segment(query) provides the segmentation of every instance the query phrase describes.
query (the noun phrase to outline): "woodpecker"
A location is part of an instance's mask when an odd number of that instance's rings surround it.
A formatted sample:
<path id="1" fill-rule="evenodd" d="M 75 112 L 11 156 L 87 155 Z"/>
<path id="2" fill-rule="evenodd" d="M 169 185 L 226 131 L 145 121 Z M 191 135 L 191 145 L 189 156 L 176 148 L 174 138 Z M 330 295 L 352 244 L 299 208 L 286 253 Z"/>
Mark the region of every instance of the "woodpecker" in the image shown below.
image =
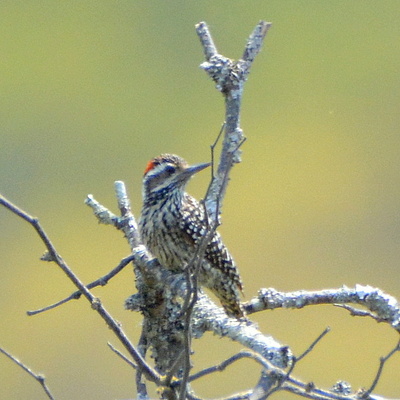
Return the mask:
<path id="1" fill-rule="evenodd" d="M 183 272 L 185 266 L 189 265 L 201 240 L 207 233 L 212 224 L 204 207 L 194 198 L 185 192 L 186 185 L 192 176 L 210 165 L 206 163 L 189 166 L 186 161 L 177 155 L 169 154 L 163 154 L 149 161 L 144 172 L 143 183 L 143 205 L 139 225 L 140 234 L 145 245 L 164 267 L 174 272 Z M 219 299 L 225 311 L 229 316 L 239 318 L 244 317 L 244 312 L 240 302 L 240 296 L 242 292 L 242 282 L 234 260 L 223 243 L 219 233 L 215 232 L 207 245 L 200 266 L 197 277 L 199 284 L 211 290 Z"/>

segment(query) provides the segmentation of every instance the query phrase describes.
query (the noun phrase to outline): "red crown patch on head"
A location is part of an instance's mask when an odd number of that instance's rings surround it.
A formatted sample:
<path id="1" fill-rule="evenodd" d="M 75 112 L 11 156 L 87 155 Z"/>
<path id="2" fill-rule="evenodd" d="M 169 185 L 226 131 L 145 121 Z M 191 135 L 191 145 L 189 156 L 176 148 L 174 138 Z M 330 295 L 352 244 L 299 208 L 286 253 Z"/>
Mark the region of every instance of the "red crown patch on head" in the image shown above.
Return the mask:
<path id="1" fill-rule="evenodd" d="M 148 162 L 144 172 L 144 175 L 148 172 L 155 167 L 155 163 L 154 160 L 152 160 Z"/>

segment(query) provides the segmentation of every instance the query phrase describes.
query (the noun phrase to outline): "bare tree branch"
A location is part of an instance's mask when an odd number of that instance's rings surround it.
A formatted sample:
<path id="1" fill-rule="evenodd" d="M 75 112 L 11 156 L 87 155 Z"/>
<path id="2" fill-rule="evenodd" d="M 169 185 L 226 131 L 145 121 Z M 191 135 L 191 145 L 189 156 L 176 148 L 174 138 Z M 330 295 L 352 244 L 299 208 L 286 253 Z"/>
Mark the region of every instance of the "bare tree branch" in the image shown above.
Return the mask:
<path id="1" fill-rule="evenodd" d="M 130 255 L 121 260 L 121 261 L 115 268 L 105 275 L 90 283 L 85 286 L 89 289 L 99 286 L 103 286 L 107 284 L 109 280 L 122 270 L 126 266 L 133 261 L 133 257 L 134 256 Z M 27 311 L 27 315 L 31 316 L 50 310 L 59 306 L 66 303 L 71 300 L 75 300 L 80 298 L 83 293 L 79 291 L 76 291 L 69 296 L 55 303 L 40 309 L 31 311 Z"/>
<path id="2" fill-rule="evenodd" d="M 297 363 L 303 358 L 309 354 L 314 348 L 322 339 L 322 338 L 330 332 L 330 328 L 328 326 L 311 344 L 301 355 L 296 357 L 295 360 L 296 364 Z M 293 365 L 295 364 L 294 362 Z"/>
<path id="3" fill-rule="evenodd" d="M 372 393 L 378 383 L 382 373 L 384 367 L 387 361 L 396 353 L 400 351 L 400 340 L 395 347 L 385 356 L 380 358 L 380 364 L 376 375 L 369 389 L 365 391 L 364 395 L 366 399 L 371 393 Z"/>
<path id="4" fill-rule="evenodd" d="M 117 349 L 109 342 L 107 343 L 110 349 L 121 358 L 129 365 L 133 368 L 136 369 L 138 369 L 138 366 L 126 357 L 122 352 Z"/>
<path id="5" fill-rule="evenodd" d="M 285 374 L 281 374 L 277 377 L 276 369 L 267 374 L 263 374 L 257 386 L 254 391 L 259 398 L 267 398 L 273 393 L 281 389 L 285 382 L 289 380 L 293 371 L 298 363 L 309 354 L 322 339 L 330 330 L 329 326 L 317 337 L 301 355 L 293 357 L 293 361 L 288 369 Z M 275 377 L 278 378 L 277 385 L 273 387 Z"/>
<path id="6" fill-rule="evenodd" d="M 147 389 L 146 383 L 142 381 L 143 374 L 141 369 L 137 368 L 135 381 L 137 389 L 137 394 L 138 398 L 144 400 L 149 398 L 148 394 Z M 144 329 L 142 329 L 141 334 L 138 345 L 138 350 L 142 357 L 145 358 L 147 352 L 148 346 L 148 340 Z"/>
<path id="7" fill-rule="evenodd" d="M 244 358 L 248 358 L 252 359 L 258 363 L 264 368 L 271 369 L 271 365 L 267 360 L 256 353 L 249 351 L 244 350 L 230 357 L 219 364 L 202 370 L 190 376 L 189 381 L 191 382 L 212 373 L 224 371 L 226 368 L 235 362 L 240 360 Z"/>
<path id="8" fill-rule="evenodd" d="M 10 359 L 19 366 L 30 375 L 37 381 L 39 382 L 43 389 L 49 399 L 54 400 L 56 400 L 55 399 L 52 394 L 45 381 L 45 377 L 43 375 L 34 373 L 31 369 L 19 360 L 16 357 L 9 353 L 7 351 L 0 347 L 0 352 L 2 353 Z"/>
<path id="9" fill-rule="evenodd" d="M 58 253 L 56 249 L 41 226 L 37 218 L 31 216 L 0 195 L 0 203 L 17 215 L 25 220 L 33 226 L 46 246 L 46 247 L 51 258 L 63 271 L 90 303 L 92 308 L 97 311 L 121 342 L 138 365 L 142 368 L 148 379 L 154 382 L 160 382 L 160 377 L 154 369 L 149 366 L 130 342 L 120 326 L 112 317 L 97 298 L 93 295 L 70 268 Z"/>

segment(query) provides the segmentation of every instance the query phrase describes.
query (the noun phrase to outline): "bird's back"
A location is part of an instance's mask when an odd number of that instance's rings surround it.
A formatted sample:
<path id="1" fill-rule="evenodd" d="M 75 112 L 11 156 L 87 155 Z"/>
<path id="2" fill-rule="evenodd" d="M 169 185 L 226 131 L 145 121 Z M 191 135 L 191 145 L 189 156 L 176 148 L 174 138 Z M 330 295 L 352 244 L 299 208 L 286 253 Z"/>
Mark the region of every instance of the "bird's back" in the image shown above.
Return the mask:
<path id="1" fill-rule="evenodd" d="M 191 196 L 185 193 L 179 205 L 170 206 L 170 201 L 164 201 L 162 207 L 155 206 L 154 209 L 143 210 L 139 225 L 142 239 L 153 255 L 159 259 L 160 263 L 170 270 L 181 273 L 185 267 L 197 265 L 193 262 L 197 248 L 212 227 L 212 224 L 202 204 Z M 240 293 L 242 289 L 242 283 L 239 272 L 233 259 L 223 242 L 219 233 L 215 231 L 205 249 L 203 259 L 200 265 L 197 277 L 200 284 L 210 289 L 220 300 L 228 314 L 237 317 L 244 316 L 240 303 Z M 163 210 L 166 206 L 169 210 Z"/>

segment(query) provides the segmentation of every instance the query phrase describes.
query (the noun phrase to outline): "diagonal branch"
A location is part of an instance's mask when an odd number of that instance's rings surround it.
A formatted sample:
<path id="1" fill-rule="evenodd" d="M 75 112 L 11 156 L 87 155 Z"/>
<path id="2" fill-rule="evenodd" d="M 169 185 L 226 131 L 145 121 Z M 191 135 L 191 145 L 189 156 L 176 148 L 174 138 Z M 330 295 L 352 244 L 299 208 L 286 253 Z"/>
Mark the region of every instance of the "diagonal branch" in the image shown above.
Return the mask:
<path id="1" fill-rule="evenodd" d="M 371 393 L 372 393 L 379 381 L 384 367 L 386 363 L 395 353 L 400 351 L 400 340 L 395 347 L 385 356 L 381 357 L 380 360 L 379 367 L 375 377 L 369 389 L 365 391 L 364 395 L 366 399 Z"/>
<path id="2" fill-rule="evenodd" d="M 19 366 L 30 375 L 37 381 L 39 382 L 43 389 L 49 399 L 54 400 L 56 400 L 55 399 L 52 394 L 45 381 L 45 377 L 43 375 L 34 373 L 31 369 L 19 360 L 14 356 L 2 348 L 0 348 L 0 353 L 2 353 L 10 359 Z"/>
<path id="3" fill-rule="evenodd" d="M 96 298 L 80 280 L 58 253 L 56 249 L 52 243 L 44 230 L 41 226 L 38 219 L 30 215 L 0 195 L 0 203 L 18 216 L 22 218 L 33 226 L 44 243 L 48 251 L 50 259 L 55 262 L 75 285 L 78 289 L 90 303 L 93 309 L 102 317 L 118 338 L 135 361 L 142 368 L 148 379 L 154 382 L 160 382 L 160 377 L 158 373 L 146 363 L 144 359 L 130 342 L 128 338 L 118 323 L 112 317 L 102 304 L 99 299 Z"/>

